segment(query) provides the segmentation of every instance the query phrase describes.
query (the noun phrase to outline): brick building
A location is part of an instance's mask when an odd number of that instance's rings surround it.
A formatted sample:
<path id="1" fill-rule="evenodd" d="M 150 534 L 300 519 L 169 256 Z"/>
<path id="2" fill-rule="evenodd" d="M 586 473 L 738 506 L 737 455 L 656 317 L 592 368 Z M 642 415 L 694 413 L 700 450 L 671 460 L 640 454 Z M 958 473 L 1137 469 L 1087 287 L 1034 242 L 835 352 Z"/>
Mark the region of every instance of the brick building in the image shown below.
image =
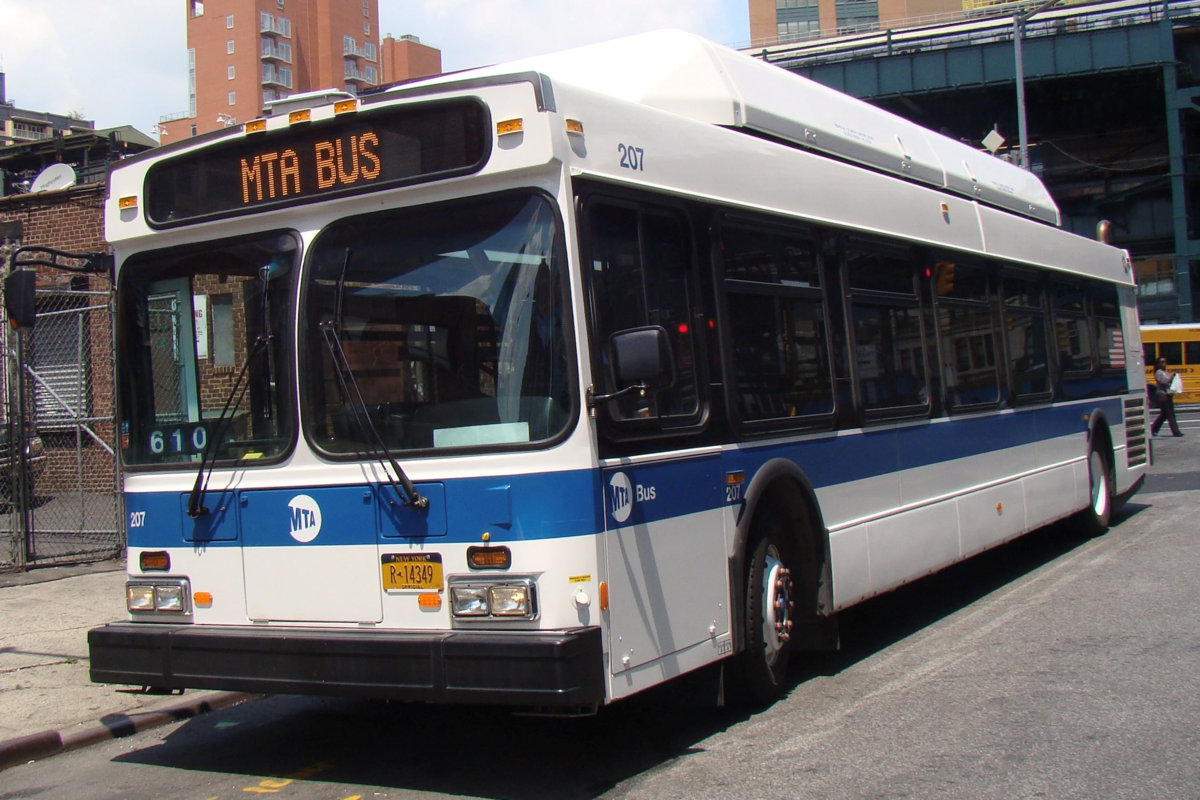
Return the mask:
<path id="1" fill-rule="evenodd" d="M 751 47 L 765 46 L 865 31 L 895 28 L 962 17 L 966 8 L 976 5 L 985 5 L 989 0 L 854 0 L 748 0 L 751 41 Z"/>
<path id="2" fill-rule="evenodd" d="M 187 110 L 161 117 L 160 128 L 168 143 L 263 116 L 266 103 L 304 92 L 333 89 L 354 94 L 379 85 L 440 72 L 440 52 L 412 37 L 380 40 L 378 0 L 185 0 L 189 93 Z"/>

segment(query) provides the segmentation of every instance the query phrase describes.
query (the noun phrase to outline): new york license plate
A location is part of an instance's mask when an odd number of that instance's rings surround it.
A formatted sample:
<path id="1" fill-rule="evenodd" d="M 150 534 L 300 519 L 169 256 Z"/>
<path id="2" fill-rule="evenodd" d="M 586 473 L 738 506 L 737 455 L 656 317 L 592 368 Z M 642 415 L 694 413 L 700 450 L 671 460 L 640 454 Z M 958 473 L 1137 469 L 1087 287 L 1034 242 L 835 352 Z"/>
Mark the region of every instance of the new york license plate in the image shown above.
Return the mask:
<path id="1" fill-rule="evenodd" d="M 443 568 L 441 555 L 436 553 L 422 553 L 420 554 L 383 554 L 381 558 L 383 585 L 385 591 L 402 590 L 443 591 Z"/>

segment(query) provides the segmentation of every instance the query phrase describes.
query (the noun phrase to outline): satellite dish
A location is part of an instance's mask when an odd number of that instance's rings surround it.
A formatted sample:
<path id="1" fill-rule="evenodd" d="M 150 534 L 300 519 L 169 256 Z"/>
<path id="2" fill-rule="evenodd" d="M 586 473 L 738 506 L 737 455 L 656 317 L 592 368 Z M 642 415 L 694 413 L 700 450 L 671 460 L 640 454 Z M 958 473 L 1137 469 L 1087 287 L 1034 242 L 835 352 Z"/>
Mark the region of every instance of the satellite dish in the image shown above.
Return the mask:
<path id="1" fill-rule="evenodd" d="M 35 179 L 30 188 L 31 193 L 65 189 L 75 185 L 77 180 L 75 171 L 70 165 L 59 163 L 46 168 Z"/>

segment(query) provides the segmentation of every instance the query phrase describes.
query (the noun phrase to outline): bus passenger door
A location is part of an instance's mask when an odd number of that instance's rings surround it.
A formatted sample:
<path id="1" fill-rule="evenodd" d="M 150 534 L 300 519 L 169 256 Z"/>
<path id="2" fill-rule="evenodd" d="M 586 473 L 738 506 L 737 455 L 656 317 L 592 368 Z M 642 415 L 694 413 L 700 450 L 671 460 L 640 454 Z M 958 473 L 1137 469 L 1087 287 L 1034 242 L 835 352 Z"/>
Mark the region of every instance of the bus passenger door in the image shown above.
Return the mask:
<path id="1" fill-rule="evenodd" d="M 718 455 L 645 464 L 633 464 L 602 470 L 605 501 L 607 575 L 609 587 L 609 647 L 612 674 L 616 675 L 705 642 L 705 648 L 691 661 L 662 666 L 662 679 L 715 659 L 724 641 L 728 641 L 728 579 L 722 503 L 716 501 L 721 491 Z"/>

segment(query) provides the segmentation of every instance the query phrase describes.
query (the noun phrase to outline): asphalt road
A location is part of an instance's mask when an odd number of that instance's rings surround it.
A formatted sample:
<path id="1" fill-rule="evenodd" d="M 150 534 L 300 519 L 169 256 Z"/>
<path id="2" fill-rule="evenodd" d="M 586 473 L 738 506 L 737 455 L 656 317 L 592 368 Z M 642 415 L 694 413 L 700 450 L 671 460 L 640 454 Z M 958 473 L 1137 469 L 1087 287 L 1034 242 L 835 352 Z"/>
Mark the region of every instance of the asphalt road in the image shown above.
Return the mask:
<path id="1" fill-rule="evenodd" d="M 1088 540 L 1059 524 L 842 614 L 842 652 L 797 660 L 787 698 L 757 715 L 678 704 L 682 692 L 614 705 L 593 719 L 518 718 L 500 710 L 275 697 L 0 773 L 0 800 L 78 798 L 213 800 L 262 794 L 297 800 L 442 797 L 521 798 L 1185 798 L 1200 797 L 1200 531 L 1194 515 L 1200 503 L 1200 419 L 1184 417 L 1185 438 L 1155 440 L 1156 462 L 1145 491 L 1121 512 L 1108 534 Z"/>

